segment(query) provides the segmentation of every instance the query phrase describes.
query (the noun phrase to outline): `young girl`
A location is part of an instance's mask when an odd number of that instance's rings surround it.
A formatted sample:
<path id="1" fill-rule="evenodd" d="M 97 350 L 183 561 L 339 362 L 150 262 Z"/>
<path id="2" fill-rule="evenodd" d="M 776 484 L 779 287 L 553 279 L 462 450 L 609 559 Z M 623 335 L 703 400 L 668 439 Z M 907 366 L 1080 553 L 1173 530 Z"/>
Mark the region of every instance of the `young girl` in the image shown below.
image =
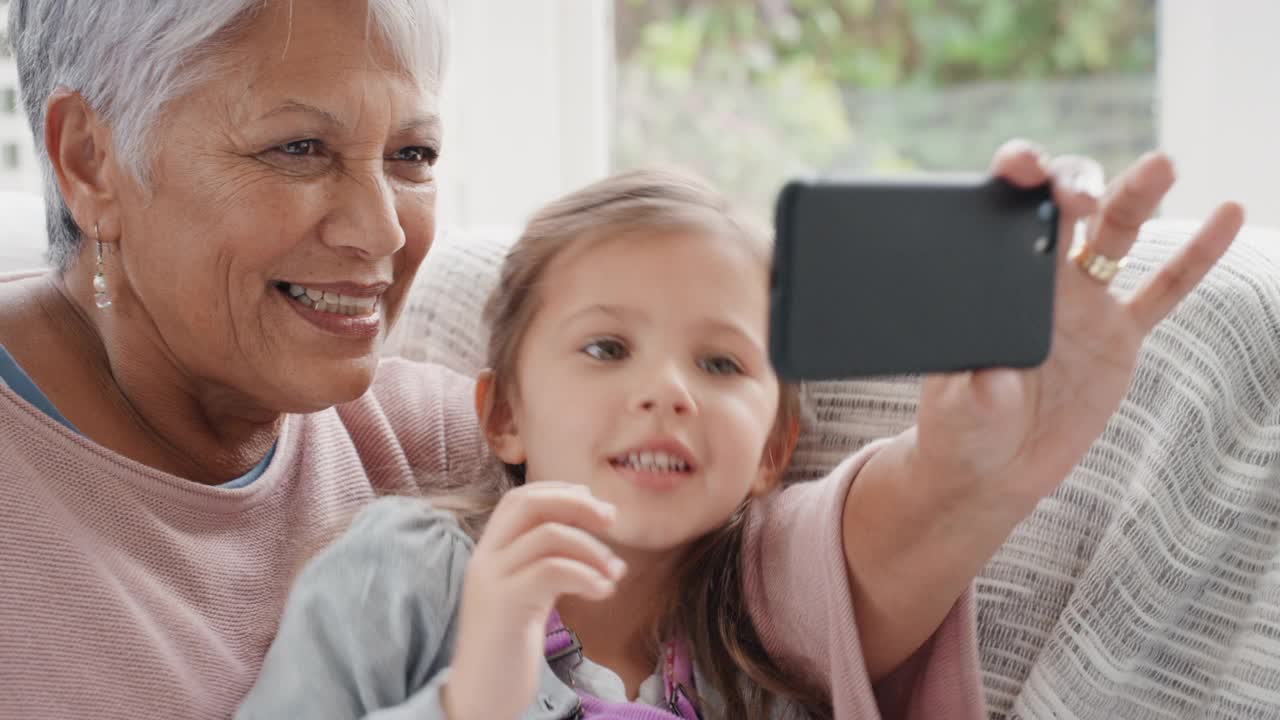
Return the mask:
<path id="1" fill-rule="evenodd" d="M 1076 462 L 1123 394 L 1122 368 L 1098 353 L 1088 357 L 1056 335 L 1049 375 L 982 373 L 931 379 L 924 390 L 919 428 L 861 451 L 823 480 L 778 488 L 796 437 L 797 393 L 778 382 L 766 357 L 769 243 L 730 213 L 715 192 L 683 176 L 649 171 L 620 175 L 573 194 L 539 212 L 510 253 L 486 312 L 491 329 L 487 371 L 477 381 L 476 406 L 491 449 L 507 465 L 514 488 L 498 498 L 381 499 L 359 513 L 349 531 L 303 569 L 257 683 L 238 717 L 516 718 L 983 717 L 969 581 L 1009 530 Z M 1104 286 L 1082 275 L 1060 278 L 1059 300 L 1117 315 Z M 1119 351 L 1132 355 L 1145 329 L 1134 326 Z M 1059 193 L 1065 231 L 1075 223 L 1070 198 Z M 1059 382 L 1056 372 L 1091 380 L 1085 391 Z M 1123 321 L 1105 314 L 1087 321 L 1105 330 Z M 1030 392 L 1036 416 L 1018 412 Z M 480 537 L 475 546 L 455 521 Z"/>
<path id="2" fill-rule="evenodd" d="M 839 508 L 856 468 L 846 467 L 812 487 L 784 513 L 752 513 L 775 492 L 795 440 L 800 412 L 796 389 L 779 383 L 767 359 L 769 241 L 731 213 L 722 198 L 698 181 L 670 172 L 642 171 L 617 176 L 573 194 L 539 212 L 510 252 L 486 311 L 490 332 L 488 367 L 477 382 L 477 409 L 491 449 L 508 467 L 514 489 L 501 498 L 435 498 L 432 502 L 386 497 L 359 513 L 349 531 L 302 571 L 257 684 L 239 717 L 437 717 L 451 720 L 594 717 L 659 718 L 830 717 L 834 696 L 843 717 L 875 715 L 876 704 L 862 664 L 842 547 L 817 540 L 840 536 Z M 962 680 L 951 703 L 979 708 L 971 619 L 963 608 L 951 622 L 955 639 L 929 653 Z M 475 549 L 453 520 L 484 530 Z M 765 519 L 791 526 L 773 531 L 765 546 Z"/>

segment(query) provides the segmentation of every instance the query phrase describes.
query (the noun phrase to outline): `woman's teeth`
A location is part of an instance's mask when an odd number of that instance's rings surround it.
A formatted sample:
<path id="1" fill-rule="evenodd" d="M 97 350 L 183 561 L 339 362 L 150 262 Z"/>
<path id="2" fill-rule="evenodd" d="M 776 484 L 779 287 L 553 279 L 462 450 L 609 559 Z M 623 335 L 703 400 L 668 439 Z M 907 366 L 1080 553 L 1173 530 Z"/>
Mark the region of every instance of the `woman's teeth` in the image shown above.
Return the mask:
<path id="1" fill-rule="evenodd" d="M 308 288 L 298 284 L 288 284 L 287 289 L 288 295 L 298 302 L 316 311 L 353 316 L 370 314 L 377 302 L 378 297 L 356 297 L 346 296 L 330 291 L 322 291 Z"/>
<path id="2" fill-rule="evenodd" d="M 688 472 L 688 464 L 683 460 L 662 451 L 651 452 L 645 451 L 631 453 L 613 460 L 614 465 L 646 472 Z"/>

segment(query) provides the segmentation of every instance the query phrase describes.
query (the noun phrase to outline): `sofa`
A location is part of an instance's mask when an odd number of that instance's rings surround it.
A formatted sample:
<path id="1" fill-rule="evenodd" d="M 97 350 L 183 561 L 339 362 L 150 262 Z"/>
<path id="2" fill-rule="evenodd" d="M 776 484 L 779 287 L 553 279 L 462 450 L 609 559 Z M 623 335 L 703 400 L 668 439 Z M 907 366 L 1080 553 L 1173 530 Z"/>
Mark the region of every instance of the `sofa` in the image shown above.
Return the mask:
<path id="1" fill-rule="evenodd" d="M 1127 397 L 1103 434 L 1063 484 L 1022 523 L 976 581 L 980 650 L 988 705 L 992 718 L 1280 718 L 1280 233 L 1250 226 L 1202 285 L 1145 342 Z M 415 282 L 408 310 L 385 351 L 474 373 L 483 362 L 485 338 L 479 315 L 515 229 L 442 230 Z M 908 428 L 916 408 L 919 378 L 814 383 L 804 388 L 805 418 L 791 472 L 798 479 L 820 478 L 845 456 L 873 439 Z M 1125 293 L 1184 242 L 1196 228 L 1191 221 L 1159 220 L 1147 223 L 1114 287 Z"/>
<path id="2" fill-rule="evenodd" d="M 976 581 L 980 650 L 992 718 L 1280 718 L 1280 232 L 1249 226 L 1217 269 L 1146 341 L 1127 397 L 1106 430 L 1063 484 L 1022 523 Z M 470 374 L 482 364 L 485 340 L 479 314 L 515 230 L 509 227 L 442 231 L 414 284 L 406 315 L 386 345 L 386 353 L 443 364 Z M 812 383 L 804 389 L 804 424 L 791 471 L 795 479 L 817 478 L 864 443 L 909 427 L 916 407 L 919 378 L 903 377 L 864 381 Z M 39 265 L 43 218 L 38 198 L 0 192 L 0 209 L 7 221 L 0 231 L 0 271 Z M 1163 219 L 1147 223 L 1115 287 L 1123 293 L 1187 239 L 1195 224 Z"/>

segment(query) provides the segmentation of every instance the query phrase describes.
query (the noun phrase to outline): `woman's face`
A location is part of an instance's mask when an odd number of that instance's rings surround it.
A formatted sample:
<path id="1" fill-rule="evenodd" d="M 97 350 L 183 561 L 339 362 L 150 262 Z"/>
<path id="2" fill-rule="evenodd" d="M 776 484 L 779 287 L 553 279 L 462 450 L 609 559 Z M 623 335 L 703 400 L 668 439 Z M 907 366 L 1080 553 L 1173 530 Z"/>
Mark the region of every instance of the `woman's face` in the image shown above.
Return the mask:
<path id="1" fill-rule="evenodd" d="M 154 135 L 157 150 L 149 194 L 122 175 L 120 255 L 108 266 L 115 323 L 130 322 L 129 334 L 155 346 L 131 350 L 151 353 L 198 391 L 228 391 L 265 410 L 307 412 L 359 397 L 373 380 L 380 346 L 403 307 L 412 278 L 432 242 L 436 191 L 432 167 L 441 145 L 436 88 L 420 86 L 395 68 L 391 54 L 375 39 L 365 40 L 365 3 L 326 0 L 306 3 L 271 3 L 234 44 L 222 72 L 168 109 Z"/>

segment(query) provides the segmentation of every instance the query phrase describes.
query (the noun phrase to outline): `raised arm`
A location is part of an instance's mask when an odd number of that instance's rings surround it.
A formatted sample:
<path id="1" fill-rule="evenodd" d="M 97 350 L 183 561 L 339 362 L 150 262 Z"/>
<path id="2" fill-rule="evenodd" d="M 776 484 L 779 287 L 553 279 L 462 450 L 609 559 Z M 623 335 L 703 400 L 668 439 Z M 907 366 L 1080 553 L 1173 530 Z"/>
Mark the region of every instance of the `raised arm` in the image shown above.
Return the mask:
<path id="1" fill-rule="evenodd" d="M 1099 200 L 1091 196 L 1090 184 L 1102 185 L 1097 166 L 1079 159 L 1046 160 L 1030 146 L 1014 143 L 997 152 L 992 171 L 1024 186 L 1053 179 L 1061 214 L 1059 262 L 1051 352 L 1042 366 L 1026 370 L 996 369 L 931 377 L 924 381 L 917 425 L 883 447 L 864 467 L 845 500 L 843 529 L 845 550 L 868 670 L 875 680 L 884 677 L 922 647 L 1019 521 L 1060 484 L 1101 432 L 1125 395 L 1142 340 L 1200 281 L 1231 244 L 1244 219 L 1240 207 L 1229 202 L 1216 210 L 1190 242 L 1128 297 L 1119 297 L 1108 288 L 1109 268 L 1132 248 L 1140 225 L 1151 216 L 1175 179 L 1170 161 L 1159 153 L 1144 157 L 1117 178 Z M 1079 220 L 1086 227 L 1079 254 L 1068 254 Z"/>

